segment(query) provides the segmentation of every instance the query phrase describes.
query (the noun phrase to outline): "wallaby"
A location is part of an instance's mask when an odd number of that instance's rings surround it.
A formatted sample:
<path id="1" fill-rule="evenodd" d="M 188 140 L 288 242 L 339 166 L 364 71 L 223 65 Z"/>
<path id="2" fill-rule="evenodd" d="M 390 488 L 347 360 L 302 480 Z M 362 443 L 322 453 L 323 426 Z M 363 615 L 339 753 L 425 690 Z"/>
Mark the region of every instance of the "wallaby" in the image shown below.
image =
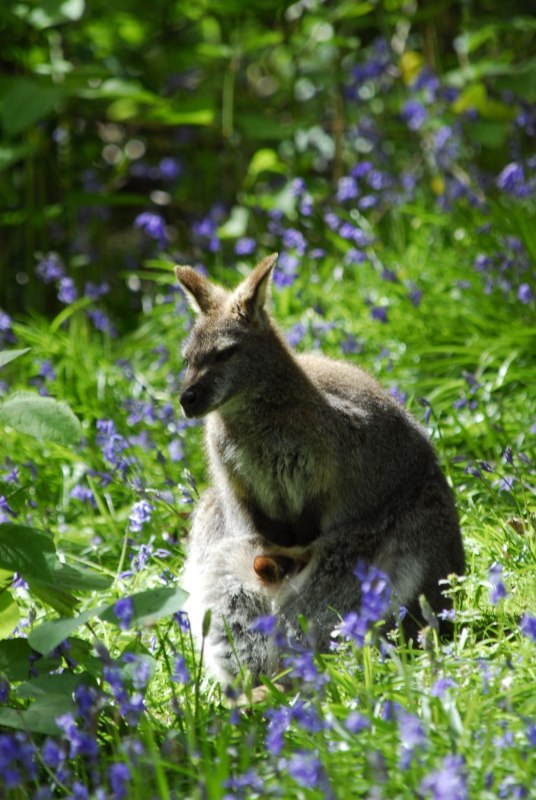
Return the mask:
<path id="1" fill-rule="evenodd" d="M 370 375 L 353 365 L 317 355 L 293 353 L 265 308 L 276 254 L 265 257 L 234 291 L 226 291 L 189 267 L 176 267 L 177 277 L 198 318 L 183 346 L 186 371 L 180 401 L 186 417 L 206 417 L 206 445 L 212 481 L 194 512 L 183 579 L 193 633 L 199 637 L 205 610 L 213 612 L 205 647 L 209 671 L 225 684 L 247 669 L 256 681 L 261 674 L 271 675 L 278 667 L 278 653 L 267 636 L 250 628 L 256 617 L 274 614 L 288 634 L 300 637 L 300 616 L 306 617 L 320 649 L 329 648 L 331 632 L 342 616 L 360 605 L 360 584 L 353 571 L 360 560 L 380 568 L 391 580 L 395 605 L 407 607 L 405 633 L 414 637 L 422 621 L 418 598 L 423 593 L 436 613 L 451 605 L 442 594 L 439 581 L 464 570 L 464 552 L 453 497 L 423 428 Z"/>

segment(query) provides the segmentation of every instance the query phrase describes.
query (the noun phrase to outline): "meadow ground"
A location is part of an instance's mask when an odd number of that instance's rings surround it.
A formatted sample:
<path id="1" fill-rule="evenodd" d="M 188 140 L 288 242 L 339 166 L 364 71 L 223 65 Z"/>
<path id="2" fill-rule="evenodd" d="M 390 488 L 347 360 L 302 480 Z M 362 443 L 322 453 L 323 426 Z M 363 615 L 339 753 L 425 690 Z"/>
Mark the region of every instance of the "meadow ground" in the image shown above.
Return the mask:
<path id="1" fill-rule="evenodd" d="M 536 363 L 534 199 L 536 163 L 527 146 L 536 130 L 535 106 L 509 91 L 475 92 L 473 78 L 433 75 L 416 50 L 395 54 L 378 39 L 346 68 L 347 127 L 341 141 L 310 125 L 278 147 L 257 149 L 233 203 L 199 205 L 182 227 L 155 203 L 132 213 L 127 230 L 116 231 L 137 254 L 109 283 L 93 280 L 92 256 L 66 248 L 38 254 L 32 279 L 55 308 L 54 313 L 0 311 L 0 798 L 208 798 L 426 798 L 450 800 L 536 797 Z M 239 710 L 204 673 L 202 658 L 192 647 L 179 579 L 191 512 L 207 480 L 200 423 L 184 420 L 178 402 L 182 368 L 180 346 L 192 319 L 172 274 L 173 260 L 190 258 L 228 286 L 237 283 L 259 257 L 276 250 L 281 253 L 272 291 L 274 314 L 293 346 L 352 361 L 374 374 L 425 426 L 456 495 L 467 558 L 467 574 L 452 581 L 454 636 L 451 642 L 439 642 L 432 615 L 416 650 L 393 637 L 373 642 L 374 624 L 364 639 L 348 623 L 329 654 L 289 646 L 284 665 L 291 687 L 285 694 L 267 679 L 266 702 Z M 104 254 L 106 217 L 87 198 L 78 223 L 80 236 L 95 230 Z M 102 172 L 141 169 L 124 135 L 125 162 L 102 164 Z M 171 198 L 170 165 L 158 164 L 149 180 Z M 113 196 L 112 180 L 101 191 Z"/>

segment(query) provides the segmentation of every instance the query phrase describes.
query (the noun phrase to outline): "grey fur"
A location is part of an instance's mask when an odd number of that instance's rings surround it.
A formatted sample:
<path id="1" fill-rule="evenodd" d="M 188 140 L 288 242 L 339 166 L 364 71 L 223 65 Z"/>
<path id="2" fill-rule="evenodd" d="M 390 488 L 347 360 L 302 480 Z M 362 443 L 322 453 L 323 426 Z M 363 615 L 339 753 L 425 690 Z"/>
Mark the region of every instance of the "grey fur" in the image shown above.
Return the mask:
<path id="1" fill-rule="evenodd" d="M 250 632 L 251 621 L 260 615 L 275 614 L 290 635 L 299 635 L 298 617 L 303 613 L 310 621 L 319 648 L 328 648 L 331 633 L 340 616 L 359 606 L 360 588 L 353 571 L 359 559 L 376 565 L 390 577 L 397 604 L 409 607 L 405 633 L 414 636 L 420 624 L 418 597 L 423 592 L 436 612 L 449 606 L 437 582 L 465 568 L 463 547 L 453 497 L 423 428 L 371 376 L 355 366 L 316 355 L 297 355 L 289 348 L 264 306 L 275 255 L 260 263 L 233 293 L 214 286 L 189 268 L 177 267 L 177 276 L 199 316 L 183 350 L 189 364 L 180 400 L 188 416 L 206 416 L 206 445 L 212 482 L 195 511 L 184 575 L 192 626 L 199 635 L 204 610 L 212 608 L 212 624 L 205 647 L 210 671 L 223 682 L 231 681 L 242 669 L 248 669 L 255 679 L 278 668 L 278 654 L 264 635 Z M 264 585 L 253 569 L 254 558 L 262 554 L 302 559 L 306 566 L 276 584 Z"/>

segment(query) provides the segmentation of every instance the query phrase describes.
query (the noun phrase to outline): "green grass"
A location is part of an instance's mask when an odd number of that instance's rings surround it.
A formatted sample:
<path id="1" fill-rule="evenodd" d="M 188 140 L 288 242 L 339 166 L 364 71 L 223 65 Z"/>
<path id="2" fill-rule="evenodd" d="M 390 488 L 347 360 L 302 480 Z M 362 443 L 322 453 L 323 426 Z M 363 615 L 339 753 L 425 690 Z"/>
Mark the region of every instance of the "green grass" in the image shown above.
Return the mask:
<path id="1" fill-rule="evenodd" d="M 498 293 L 484 294 L 481 276 L 471 270 L 479 243 L 447 241 L 424 221 L 416 231 L 408 227 L 403 253 L 385 243 L 381 249 L 381 263 L 397 271 L 399 283 L 387 282 L 370 262 L 337 273 L 337 259 L 327 256 L 318 267 L 305 260 L 294 286 L 274 292 L 274 313 L 286 331 L 301 321 L 307 329 L 300 348 L 321 347 L 327 354 L 341 357 L 341 342 L 353 335 L 362 351 L 349 357 L 379 377 L 385 385 L 406 393 L 408 407 L 424 422 L 423 397 L 431 407 L 428 429 L 457 497 L 468 562 L 467 574 L 455 583 L 456 629 L 452 643 L 439 643 L 432 629 L 425 630 L 423 650 L 408 650 L 404 645 L 344 647 L 338 653 L 318 655 L 314 679 L 295 679 L 285 694 L 269 684 L 267 702 L 240 712 L 231 708 L 218 687 L 207 680 L 189 637 L 168 614 L 151 625 L 124 631 L 97 616 L 72 634 L 69 654 L 76 667 L 57 654 L 34 662 L 40 677 L 30 676 L 9 645 L 56 616 L 57 601 L 23 588 L 9 588 L 21 615 L 19 627 L 0 643 L 0 667 L 11 683 L 9 707 L 22 710 L 35 703 L 44 723 L 27 723 L 36 754 L 43 752 L 43 736 L 53 731 L 55 711 L 43 708 L 39 681 L 58 668 L 53 696 L 72 707 L 70 675 L 95 687 L 103 697 L 87 732 L 99 743 L 95 762 L 76 754 L 69 775 L 37 761 L 36 772 L 10 791 L 13 797 L 36 797 L 37 786 L 51 785 L 58 797 L 72 795 L 75 780 L 93 791 L 106 786 L 110 796 L 122 796 L 107 770 L 117 760 L 129 766 L 126 797 L 308 797 L 459 798 L 531 797 L 535 780 L 536 696 L 535 643 L 519 629 L 521 615 L 536 612 L 534 459 L 536 403 L 533 381 L 536 331 L 528 309 Z M 108 589 L 76 592 L 79 613 L 147 589 L 177 585 L 192 505 L 184 502 L 184 492 L 206 483 L 200 427 L 183 424 L 177 406 L 180 343 L 189 323 L 185 307 L 159 301 L 159 292 L 134 333 L 114 341 L 91 331 L 81 308 L 62 320 L 22 319 L 14 324 L 18 345 L 32 351 L 1 371 L 11 389 L 28 388 L 41 360 L 51 361 L 57 376 L 45 386 L 55 398 L 66 400 L 82 423 L 83 443 L 75 448 L 41 441 L 7 428 L 1 443 L 2 481 L 11 467 L 19 465 L 19 482 L 0 485 L 19 523 L 52 532 L 57 552 L 67 563 L 109 578 Z M 146 447 L 133 443 L 123 453 L 131 462 L 127 473 L 104 485 L 99 474 L 111 470 L 95 440 L 96 421 L 110 418 L 122 436 L 147 435 Z M 122 668 L 127 691 L 145 693 L 145 712 L 130 726 L 103 672 L 103 658 L 95 648 L 97 639 Z M 136 690 L 122 658 L 126 652 L 146 659 L 152 676 L 146 688 Z M 129 421 L 128 398 L 148 402 L 159 413 L 170 403 L 174 411 L 166 418 Z M 143 497 L 156 508 L 140 533 L 128 532 L 131 506 Z M 489 567 L 500 562 L 508 595 L 494 606 L 490 601 Z M 176 653 L 183 654 L 191 677 L 187 683 L 171 681 Z M 153 550 L 143 568 L 118 578 L 148 542 Z M 387 324 L 371 319 L 368 299 L 389 304 Z M 94 505 L 69 497 L 80 481 L 94 492 Z M 408 300 L 406 282 L 416 283 L 424 294 L 417 309 Z M 451 793 L 426 778 L 445 766 Z M 25 725 L 8 716 L 5 704 L 0 711 L 5 734 Z M 169 460 L 168 443 L 178 438 L 185 454 L 180 462 Z M 155 347 L 166 346 L 170 358 L 160 362 Z M 218 273 L 226 282 L 238 279 L 229 270 Z M 503 477 L 514 478 L 510 490 L 499 485 Z M 513 451 L 511 464 L 503 457 L 507 446 Z M 439 695 L 437 680 L 448 679 Z M 451 755 L 461 760 L 443 763 Z"/>

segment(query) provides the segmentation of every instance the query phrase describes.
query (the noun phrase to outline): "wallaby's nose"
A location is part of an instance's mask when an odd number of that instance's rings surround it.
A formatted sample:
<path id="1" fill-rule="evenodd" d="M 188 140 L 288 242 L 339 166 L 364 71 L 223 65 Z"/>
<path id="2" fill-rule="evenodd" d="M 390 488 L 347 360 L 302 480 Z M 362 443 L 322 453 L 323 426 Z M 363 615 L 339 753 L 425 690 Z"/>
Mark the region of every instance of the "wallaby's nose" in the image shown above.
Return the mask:
<path id="1" fill-rule="evenodd" d="M 194 388 L 190 387 L 183 392 L 180 398 L 180 402 L 186 414 L 189 415 L 194 408 L 198 398 L 198 394 Z"/>

